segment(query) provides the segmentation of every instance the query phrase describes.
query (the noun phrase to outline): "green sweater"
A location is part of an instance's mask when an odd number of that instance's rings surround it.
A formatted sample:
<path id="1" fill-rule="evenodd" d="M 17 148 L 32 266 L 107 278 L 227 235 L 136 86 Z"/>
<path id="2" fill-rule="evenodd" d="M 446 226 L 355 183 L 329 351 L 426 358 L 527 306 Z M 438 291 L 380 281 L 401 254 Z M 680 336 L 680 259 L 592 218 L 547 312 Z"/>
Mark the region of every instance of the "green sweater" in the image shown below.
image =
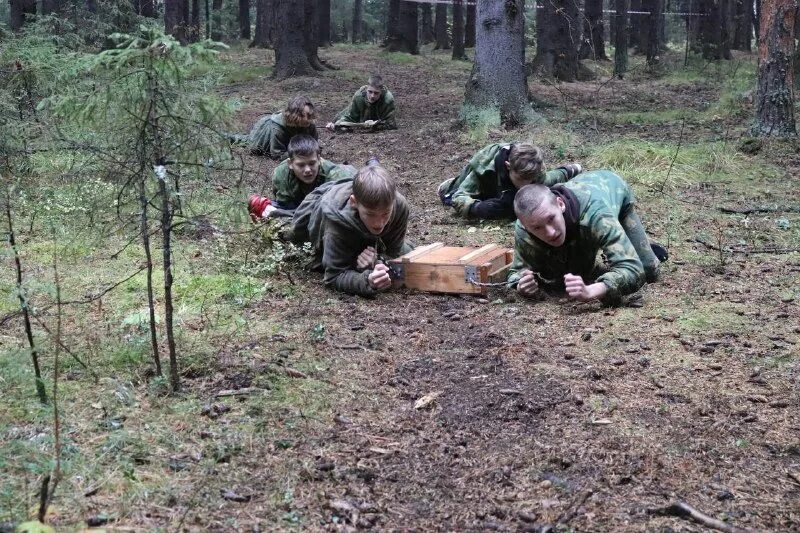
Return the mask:
<path id="1" fill-rule="evenodd" d="M 351 206 L 352 178 L 325 183 L 310 193 L 296 210 L 287 237 L 297 243 L 308 241 L 312 243 L 315 255 L 316 265 L 323 268 L 325 285 L 338 291 L 365 296 L 373 296 L 380 292 L 370 286 L 368 280 L 371 269 L 361 271 L 356 268 L 356 262 L 360 253 L 369 246 L 375 247 L 378 252 L 388 258 L 396 258 L 412 249 L 405 241 L 409 210 L 407 202 L 401 194 L 397 193 L 392 216 L 382 233 L 378 236 L 371 234 L 358 217 L 356 209 Z"/>
<path id="2" fill-rule="evenodd" d="M 318 174 L 313 184 L 306 184 L 299 180 L 289 168 L 289 159 L 285 159 L 275 170 L 272 177 L 273 187 L 273 203 L 278 209 L 295 210 L 310 192 L 326 182 L 335 181 L 345 178 L 353 178 L 357 171 L 352 165 L 338 165 L 321 158 Z"/>
<path id="3" fill-rule="evenodd" d="M 559 247 L 551 246 L 531 235 L 518 220 L 515 229 L 515 251 L 508 281 L 514 283 L 520 279 L 522 270 L 528 269 L 540 275 L 536 281 L 555 287 L 563 287 L 563 276 L 568 273 L 579 275 L 588 282 L 595 276 L 598 252 L 603 252 L 610 268 L 595 280 L 606 284 L 608 288 L 605 301 L 612 302 L 627 294 L 637 291 L 645 282 L 645 271 L 641 260 L 620 222 L 620 216 L 633 207 L 634 197 L 629 185 L 619 176 L 608 170 L 598 170 L 584 173 L 561 186 L 573 192 L 578 201 L 577 227 L 568 231 L 565 243 Z"/>
<path id="4" fill-rule="evenodd" d="M 374 129 L 397 129 L 395 102 L 392 94 L 388 89 L 384 88 L 381 98 L 373 104 L 370 104 L 367 99 L 366 92 L 367 86 L 365 85 L 356 91 L 349 106 L 337 115 L 335 122 L 343 121 L 357 123 L 362 123 L 368 120 L 383 121 L 374 127 Z"/>
<path id="5" fill-rule="evenodd" d="M 495 143 L 487 146 L 478 151 L 464 168 L 451 187 L 452 195 L 452 206 L 461 217 L 468 218 L 472 215 L 470 211 L 477 202 L 504 197 L 510 197 L 505 207 L 497 218 L 506 217 L 514 218 L 513 207 L 513 197 L 517 190 L 507 177 L 507 172 L 498 172 L 496 168 L 498 153 L 503 149 L 509 148 L 513 143 Z M 565 170 L 558 168 L 541 174 L 534 182 L 550 186 L 564 182 L 569 178 Z"/>

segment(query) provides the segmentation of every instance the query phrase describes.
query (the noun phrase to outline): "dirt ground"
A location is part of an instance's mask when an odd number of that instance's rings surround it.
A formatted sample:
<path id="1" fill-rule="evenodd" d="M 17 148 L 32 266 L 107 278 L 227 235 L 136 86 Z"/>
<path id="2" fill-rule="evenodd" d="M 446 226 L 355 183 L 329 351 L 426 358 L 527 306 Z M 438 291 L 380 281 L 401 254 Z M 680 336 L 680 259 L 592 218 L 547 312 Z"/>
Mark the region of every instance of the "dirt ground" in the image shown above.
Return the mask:
<path id="1" fill-rule="evenodd" d="M 531 302 L 498 288 L 479 298 L 392 291 L 372 300 L 326 291 L 318 274 L 292 270 L 293 290 L 271 292 L 244 311 L 244 321 L 275 324 L 245 343 L 220 346 L 216 374 L 186 379 L 188 392 L 226 406 L 220 413 L 197 412 L 173 429 L 183 455 L 170 455 L 169 465 L 138 478 L 169 478 L 173 491 L 130 494 L 97 493 L 86 496 L 85 516 L 109 510 L 118 517 L 114 527 L 231 531 L 368 529 L 402 531 L 704 531 L 703 525 L 664 512 L 670 504 L 683 501 L 710 516 L 744 528 L 765 531 L 800 530 L 800 416 L 798 410 L 800 315 L 800 252 L 800 220 L 796 192 L 800 161 L 795 146 L 774 142 L 746 161 L 767 161 L 783 170 L 722 178 L 709 167 L 707 179 L 650 186 L 631 169 L 622 175 L 634 184 L 647 230 L 671 250 L 662 281 L 644 288 L 641 298 L 619 309 L 571 302 L 557 295 Z M 466 225 L 441 207 L 435 193 L 438 182 L 457 173 L 475 150 L 490 140 L 530 139 L 544 147 L 551 167 L 570 160 L 597 161 L 596 150 L 622 140 L 688 145 L 728 141 L 719 158 L 735 153 L 748 119 L 727 116 L 699 118 L 721 95 L 719 81 L 671 83 L 641 75 L 632 79 L 555 85 L 530 79 L 531 92 L 551 106 L 539 110 L 549 124 L 516 131 L 490 131 L 488 140 L 470 141 L 456 123 L 470 66 L 426 50 L 419 58 L 382 54 L 375 49 L 336 47 L 320 55 L 343 70 L 275 83 L 266 76 L 226 86 L 221 93 L 244 102 L 237 118 L 244 131 L 263 113 L 280 110 L 291 95 L 303 92 L 315 102 L 320 126 L 334 117 L 370 72 L 380 71 L 398 101 L 398 131 L 363 134 L 320 133 L 326 159 L 359 165 L 374 153 L 394 176 L 413 208 L 407 236 L 417 245 L 438 241 L 453 245 L 513 244 L 511 224 Z M 247 394 L 212 400 L 216 391 L 249 388 L 274 366 L 304 369 L 295 390 L 274 410 Z M 619 125 L 613 114 L 689 109 L 698 117 L 664 123 Z M 270 192 L 271 160 L 247 156 L 245 192 Z M 227 59 L 248 68 L 272 65 L 270 51 L 232 51 Z M 748 215 L 722 212 L 719 207 L 751 208 L 773 206 Z M 439 394 L 426 409 L 414 409 L 415 401 L 426 394 Z M 148 426 L 131 415 L 127 424 L 146 432 Z M 568 132 L 569 141 L 556 140 L 557 132 Z"/>

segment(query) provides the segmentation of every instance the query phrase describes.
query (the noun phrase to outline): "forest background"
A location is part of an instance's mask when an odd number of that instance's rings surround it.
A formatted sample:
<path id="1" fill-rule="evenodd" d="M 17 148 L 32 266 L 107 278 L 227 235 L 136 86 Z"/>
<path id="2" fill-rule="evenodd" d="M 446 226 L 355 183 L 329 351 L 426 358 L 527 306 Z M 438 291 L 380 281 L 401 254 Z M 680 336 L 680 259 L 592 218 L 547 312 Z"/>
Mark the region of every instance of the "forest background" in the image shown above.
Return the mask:
<path id="1" fill-rule="evenodd" d="M 10 0 L 0 8 L 0 172 L 2 179 L 3 272 L 0 290 L 0 529 L 99 526 L 138 529 L 309 529 L 348 528 L 632 530 L 689 527 L 688 518 L 716 528 L 788 530 L 800 521 L 799 381 L 800 213 L 796 192 L 800 159 L 795 133 L 796 1 L 591 2 L 443 2 L 300 0 L 135 2 L 119 1 Z M 368 134 L 320 133 L 326 159 L 359 164 L 375 153 L 413 206 L 408 235 L 417 244 L 512 245 L 512 224 L 459 222 L 440 206 L 434 189 L 488 142 L 527 140 L 543 147 L 549 167 L 576 160 L 588 168 L 611 168 L 632 184 L 648 231 L 671 251 L 664 277 L 627 306 L 610 308 L 552 298 L 531 303 L 499 288 L 480 298 L 393 291 L 371 301 L 334 293 L 303 269 L 309 250 L 278 242 L 274 225 L 251 225 L 244 209 L 247 193 L 270 193 L 274 163 L 229 146 L 224 132 L 245 131 L 264 113 L 279 111 L 297 93 L 313 99 L 320 127 L 342 109 L 371 73 L 380 73 L 397 99 L 399 131 Z M 507 30 L 489 35 L 494 19 L 508 21 Z"/>

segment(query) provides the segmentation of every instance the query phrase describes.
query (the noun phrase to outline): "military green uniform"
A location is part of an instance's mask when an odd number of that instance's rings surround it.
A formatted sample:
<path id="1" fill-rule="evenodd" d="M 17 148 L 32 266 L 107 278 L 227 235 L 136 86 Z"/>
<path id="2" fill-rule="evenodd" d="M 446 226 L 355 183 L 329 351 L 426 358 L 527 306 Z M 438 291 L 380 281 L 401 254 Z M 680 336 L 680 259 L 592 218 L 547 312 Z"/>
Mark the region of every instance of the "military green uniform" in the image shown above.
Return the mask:
<path id="1" fill-rule="evenodd" d="M 447 184 L 445 189 L 440 190 L 440 198 L 445 205 L 451 205 L 459 216 L 466 218 L 514 218 L 513 200 L 517 190 L 511 181 L 505 164 L 508 160 L 509 151 L 513 144 L 491 144 L 478 151 L 455 179 Z M 544 170 L 532 181 L 550 186 L 567 181 L 572 175 L 563 167 L 546 172 Z"/>
<path id="2" fill-rule="evenodd" d="M 621 296 L 635 292 L 647 281 L 654 281 L 658 278 L 660 265 L 650 246 L 649 240 L 634 207 L 634 196 L 628 184 L 619 176 L 608 170 L 599 170 L 584 173 L 570 181 L 551 189 L 565 201 L 566 240 L 561 247 L 550 246 L 529 233 L 520 222 L 516 223 L 514 260 L 510 268 L 509 282 L 516 283 L 521 278 L 521 271 L 528 269 L 537 274 L 537 282 L 541 285 L 563 289 L 563 276 L 568 273 L 581 276 L 587 284 L 597 281 L 605 284 L 608 288 L 604 301 L 608 303 L 617 303 Z M 607 264 L 607 269 L 598 261 L 598 251 L 603 251 Z"/>
<path id="3" fill-rule="evenodd" d="M 324 269 L 324 282 L 326 286 L 343 292 L 365 296 L 373 296 L 380 292 L 369 285 L 368 278 L 373 269 L 358 270 L 356 266 L 358 255 L 369 246 L 375 247 L 378 253 L 388 258 L 396 258 L 412 249 L 405 241 L 409 210 L 407 202 L 401 194 L 397 193 L 392 215 L 383 232 L 378 236 L 371 234 L 361 221 L 356 210 L 350 203 L 353 182 L 350 178 L 338 181 L 325 183 L 311 192 L 296 210 L 290 227 L 284 236 L 296 243 L 308 241 L 312 243 L 315 256 L 315 266 Z"/>
<path id="4" fill-rule="evenodd" d="M 321 158 L 318 174 L 315 181 L 310 184 L 305 184 L 295 176 L 289 167 L 289 159 L 285 159 L 274 171 L 272 180 L 273 184 L 273 205 L 280 209 L 295 210 L 309 193 L 324 183 L 354 177 L 357 171 L 352 165 L 338 165 Z"/>
<path id="5" fill-rule="evenodd" d="M 306 128 L 290 127 L 285 125 L 283 112 L 262 116 L 253 127 L 248 135 L 230 135 L 231 140 L 238 143 L 247 144 L 252 155 L 265 155 L 277 161 L 287 156 L 287 149 L 290 139 L 294 136 L 300 134 L 307 134 L 318 140 L 318 133 L 314 124 Z"/>
<path id="6" fill-rule="evenodd" d="M 392 93 L 384 87 L 381 97 L 372 105 L 367 99 L 366 91 L 368 86 L 365 85 L 356 91 L 349 106 L 338 114 L 334 121 L 336 123 L 341 121 L 357 123 L 362 123 L 368 120 L 382 121 L 373 127 L 374 130 L 385 129 L 397 129 L 395 102 Z"/>

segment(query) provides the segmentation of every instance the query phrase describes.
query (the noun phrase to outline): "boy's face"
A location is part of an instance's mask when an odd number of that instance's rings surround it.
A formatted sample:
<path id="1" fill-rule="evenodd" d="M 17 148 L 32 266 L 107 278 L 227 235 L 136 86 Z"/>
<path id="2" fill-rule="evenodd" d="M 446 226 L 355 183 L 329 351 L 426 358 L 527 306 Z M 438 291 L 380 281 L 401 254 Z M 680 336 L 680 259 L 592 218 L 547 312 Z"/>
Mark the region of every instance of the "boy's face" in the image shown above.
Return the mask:
<path id="1" fill-rule="evenodd" d="M 523 215 L 519 217 L 520 221 L 527 231 L 550 246 L 559 247 L 564 244 L 566 235 L 566 230 L 564 217 L 565 205 L 561 198 L 555 197 L 555 201 L 545 201 L 535 210 L 531 213 Z"/>
<path id="2" fill-rule="evenodd" d="M 369 103 L 372 104 L 378 101 L 382 94 L 382 89 L 378 87 L 370 86 L 368 84 L 366 91 L 366 96 Z"/>
<path id="3" fill-rule="evenodd" d="M 296 155 L 292 158 L 289 159 L 288 166 L 290 170 L 298 180 L 305 184 L 312 184 L 316 179 L 318 175 L 320 164 L 320 159 L 317 153 L 310 155 Z"/>
<path id="4" fill-rule="evenodd" d="M 359 218 L 371 234 L 375 235 L 379 235 L 383 232 L 391 217 L 393 212 L 393 204 L 385 207 L 367 207 L 361 204 L 351 195 L 350 200 L 351 204 L 357 211 Z"/>

